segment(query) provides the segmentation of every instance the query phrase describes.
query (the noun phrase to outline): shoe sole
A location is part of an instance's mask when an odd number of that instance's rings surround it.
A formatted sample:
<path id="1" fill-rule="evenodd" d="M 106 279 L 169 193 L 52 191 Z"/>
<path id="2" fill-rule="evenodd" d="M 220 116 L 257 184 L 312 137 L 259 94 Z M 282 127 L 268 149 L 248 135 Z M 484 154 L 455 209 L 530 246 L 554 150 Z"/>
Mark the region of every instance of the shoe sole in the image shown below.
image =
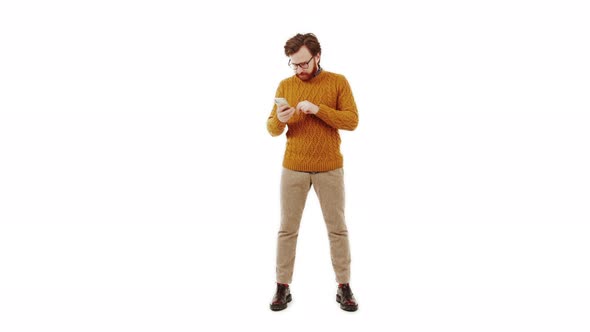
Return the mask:
<path id="1" fill-rule="evenodd" d="M 351 306 L 349 305 L 345 305 L 341 303 L 341 297 L 338 295 L 336 295 L 336 302 L 340 304 L 340 308 L 343 310 L 351 312 L 357 311 L 358 307 L 358 305 Z"/>
<path id="2" fill-rule="evenodd" d="M 287 308 L 289 302 L 293 301 L 292 300 L 292 297 L 290 293 L 286 298 L 287 302 L 287 303 L 283 304 L 279 304 L 275 305 L 271 304 L 269 308 L 273 311 L 279 311 L 283 310 Z"/>

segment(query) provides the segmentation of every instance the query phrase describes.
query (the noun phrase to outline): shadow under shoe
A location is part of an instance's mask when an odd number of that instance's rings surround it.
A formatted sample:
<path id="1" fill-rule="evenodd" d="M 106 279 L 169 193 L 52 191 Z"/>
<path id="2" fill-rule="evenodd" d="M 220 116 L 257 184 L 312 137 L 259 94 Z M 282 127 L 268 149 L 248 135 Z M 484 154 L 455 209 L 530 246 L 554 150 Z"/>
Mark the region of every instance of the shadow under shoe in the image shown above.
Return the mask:
<path id="1" fill-rule="evenodd" d="M 286 309 L 288 305 L 288 303 L 292 301 L 292 297 L 290 291 L 289 285 L 277 283 L 277 287 L 276 292 L 274 296 L 270 305 L 270 309 L 273 311 L 278 311 Z"/>

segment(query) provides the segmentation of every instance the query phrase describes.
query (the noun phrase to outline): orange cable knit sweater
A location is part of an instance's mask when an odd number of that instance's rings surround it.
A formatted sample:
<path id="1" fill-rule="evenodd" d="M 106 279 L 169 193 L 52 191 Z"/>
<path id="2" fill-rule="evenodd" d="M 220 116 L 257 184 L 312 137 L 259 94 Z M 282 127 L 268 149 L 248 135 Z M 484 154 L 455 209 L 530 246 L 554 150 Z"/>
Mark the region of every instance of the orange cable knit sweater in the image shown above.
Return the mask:
<path id="1" fill-rule="evenodd" d="M 308 115 L 297 111 L 286 124 L 279 121 L 277 117 L 277 108 L 275 104 L 267 121 L 267 129 L 272 136 L 279 136 L 288 127 L 286 135 L 287 139 L 283 163 L 283 167 L 294 171 L 317 172 L 329 171 L 343 167 L 343 159 L 340 149 L 341 140 L 338 129 L 354 130 L 358 123 L 358 113 L 351 89 L 345 76 L 322 70 L 317 76 L 307 81 L 303 81 L 294 75 L 281 81 L 276 92 L 276 97 L 284 97 L 293 108 L 301 101 L 307 100 L 320 107 L 316 115 Z"/>

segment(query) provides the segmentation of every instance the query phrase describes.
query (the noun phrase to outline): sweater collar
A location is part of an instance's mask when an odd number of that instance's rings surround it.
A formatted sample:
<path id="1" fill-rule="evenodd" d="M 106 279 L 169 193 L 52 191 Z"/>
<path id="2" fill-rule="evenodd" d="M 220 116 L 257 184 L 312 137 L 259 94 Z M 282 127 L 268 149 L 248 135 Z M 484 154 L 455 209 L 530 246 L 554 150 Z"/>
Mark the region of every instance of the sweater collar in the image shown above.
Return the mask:
<path id="1" fill-rule="evenodd" d="M 322 67 L 318 64 L 318 70 L 314 73 L 313 77 L 315 77 L 319 75 L 322 71 Z"/>

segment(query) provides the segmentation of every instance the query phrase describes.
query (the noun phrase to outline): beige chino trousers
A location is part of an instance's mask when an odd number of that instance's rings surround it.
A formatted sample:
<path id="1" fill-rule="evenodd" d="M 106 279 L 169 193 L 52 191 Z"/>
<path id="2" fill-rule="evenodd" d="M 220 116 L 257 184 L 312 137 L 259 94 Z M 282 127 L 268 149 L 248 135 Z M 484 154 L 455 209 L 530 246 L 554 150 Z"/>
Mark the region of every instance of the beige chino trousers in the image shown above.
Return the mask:
<path id="1" fill-rule="evenodd" d="M 332 263 L 337 283 L 348 283 L 350 278 L 350 264 L 351 260 L 347 227 L 346 228 L 344 211 L 345 203 L 343 172 L 342 168 L 331 171 L 314 173 L 293 171 L 283 168 L 281 180 L 281 224 L 278 234 L 276 272 L 277 283 L 291 284 L 292 279 L 299 228 L 308 193 L 312 184 L 319 201 L 329 237 Z"/>

